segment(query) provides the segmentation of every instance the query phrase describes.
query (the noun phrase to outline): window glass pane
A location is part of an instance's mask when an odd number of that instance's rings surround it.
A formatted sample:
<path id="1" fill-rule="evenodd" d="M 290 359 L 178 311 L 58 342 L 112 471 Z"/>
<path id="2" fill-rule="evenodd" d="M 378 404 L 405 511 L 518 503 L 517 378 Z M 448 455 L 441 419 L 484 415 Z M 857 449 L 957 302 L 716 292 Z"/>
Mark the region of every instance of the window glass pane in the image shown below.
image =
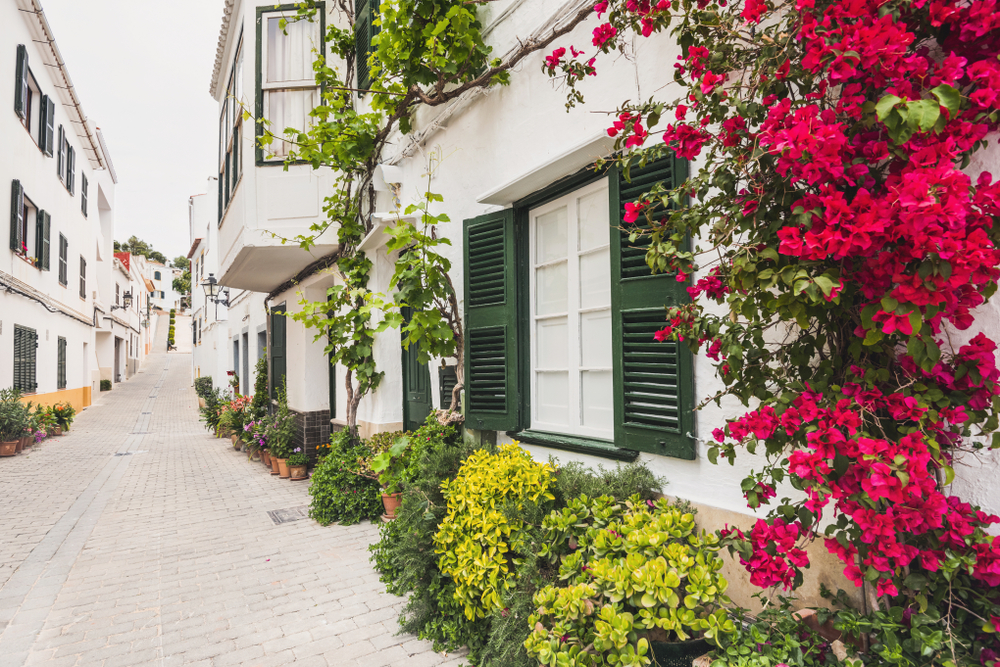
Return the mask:
<path id="1" fill-rule="evenodd" d="M 561 426 L 568 425 L 569 401 L 568 372 L 538 372 L 537 377 L 537 420 L 545 424 Z"/>
<path id="2" fill-rule="evenodd" d="M 582 368 L 611 369 L 612 363 L 611 316 L 609 310 L 580 314 L 581 360 Z"/>
<path id="3" fill-rule="evenodd" d="M 312 47 L 317 43 L 318 23 L 303 21 L 289 22 L 283 32 L 280 26 L 281 16 L 271 16 L 267 19 L 268 29 L 267 58 L 266 78 L 268 82 L 311 80 L 315 79 L 312 67 L 313 58 Z"/>
<path id="4" fill-rule="evenodd" d="M 567 251 L 567 209 L 563 207 L 536 218 L 536 264 L 541 264 L 566 257 Z"/>
<path id="5" fill-rule="evenodd" d="M 267 150 L 279 157 L 287 156 L 289 149 L 289 144 L 277 138 L 283 136 L 286 128 L 290 127 L 300 130 L 307 130 L 311 125 L 312 118 L 308 115 L 318 103 L 317 89 L 268 91 L 267 96 L 268 119 L 271 123 L 270 130 L 277 137 Z"/>
<path id="6" fill-rule="evenodd" d="M 537 339 L 537 349 L 536 367 L 540 369 L 563 370 L 568 368 L 568 323 L 566 317 L 542 320 L 538 322 L 536 331 Z"/>
<path id="7" fill-rule="evenodd" d="M 610 270 L 610 249 L 605 249 L 584 255 L 579 257 L 580 281 L 580 307 L 584 309 L 609 306 L 611 281 Z"/>
<path id="8" fill-rule="evenodd" d="M 610 432 L 613 430 L 613 406 L 612 375 L 611 371 L 582 371 L 581 376 L 582 412 L 583 426 Z"/>
<path id="9" fill-rule="evenodd" d="M 609 220 L 609 209 L 608 194 L 606 190 L 602 190 L 583 197 L 578 200 L 578 227 L 579 231 L 578 250 L 584 251 L 609 245 L 610 241 Z"/>
<path id="10" fill-rule="evenodd" d="M 567 273 L 568 263 L 564 261 L 556 264 L 541 268 L 536 270 L 536 315 L 558 314 L 567 312 L 568 282 Z"/>

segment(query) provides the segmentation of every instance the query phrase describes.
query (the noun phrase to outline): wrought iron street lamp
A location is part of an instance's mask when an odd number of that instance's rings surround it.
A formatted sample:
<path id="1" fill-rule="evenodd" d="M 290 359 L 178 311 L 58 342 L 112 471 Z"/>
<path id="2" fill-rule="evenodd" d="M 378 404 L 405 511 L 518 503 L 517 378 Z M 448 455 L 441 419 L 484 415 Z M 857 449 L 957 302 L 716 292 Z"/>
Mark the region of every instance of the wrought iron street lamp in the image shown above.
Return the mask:
<path id="1" fill-rule="evenodd" d="M 201 283 L 204 290 L 207 300 L 212 300 L 216 305 L 215 319 L 218 320 L 218 306 L 220 303 L 227 308 L 229 307 L 229 294 L 228 287 L 224 293 L 214 276 L 214 273 L 210 273 L 208 279 Z"/>
<path id="2" fill-rule="evenodd" d="M 114 304 L 111 308 L 112 312 L 117 309 L 129 309 L 132 303 L 133 296 L 130 291 L 126 291 L 122 296 L 122 305 Z"/>

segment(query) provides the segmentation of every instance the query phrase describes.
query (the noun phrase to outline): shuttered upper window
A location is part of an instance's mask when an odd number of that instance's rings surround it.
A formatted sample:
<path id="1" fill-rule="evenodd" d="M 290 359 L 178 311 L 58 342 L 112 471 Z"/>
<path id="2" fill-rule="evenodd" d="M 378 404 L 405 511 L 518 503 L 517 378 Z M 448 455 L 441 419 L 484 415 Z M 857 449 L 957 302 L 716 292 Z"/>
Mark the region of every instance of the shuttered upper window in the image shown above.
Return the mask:
<path id="1" fill-rule="evenodd" d="M 674 343 L 658 343 L 652 336 L 665 322 L 665 307 L 686 301 L 686 285 L 671 275 L 653 275 L 645 263 L 644 242 L 630 243 L 622 221 L 625 202 L 635 201 L 656 182 L 681 183 L 687 172 L 684 162 L 667 160 L 632 170 L 629 179 L 615 169 L 604 179 L 583 176 L 573 179 L 574 188 L 554 187 L 530 198 L 529 205 L 466 222 L 466 366 L 467 423 L 471 428 L 517 431 L 522 439 L 626 459 L 624 450 L 643 451 L 682 458 L 694 458 L 693 378 L 691 357 L 687 349 Z"/>
<path id="2" fill-rule="evenodd" d="M 86 299 L 87 295 L 87 263 L 85 258 L 81 255 L 80 260 L 80 288 L 79 295 L 81 299 Z"/>

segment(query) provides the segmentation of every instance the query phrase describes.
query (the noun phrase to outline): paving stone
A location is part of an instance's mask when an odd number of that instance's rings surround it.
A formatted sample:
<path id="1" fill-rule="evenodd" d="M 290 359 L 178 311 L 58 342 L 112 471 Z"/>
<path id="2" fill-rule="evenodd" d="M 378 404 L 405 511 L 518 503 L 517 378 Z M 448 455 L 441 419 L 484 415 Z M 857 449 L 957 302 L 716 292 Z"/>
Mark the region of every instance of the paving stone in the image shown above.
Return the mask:
<path id="1" fill-rule="evenodd" d="M 0 650 L 3 666 L 90 667 L 141 666 L 196 667 L 293 665 L 303 667 L 459 665 L 460 657 L 434 653 L 429 643 L 396 633 L 400 599 L 386 593 L 370 563 L 367 546 L 379 538 L 376 525 L 322 527 L 308 519 L 274 526 L 266 512 L 309 505 L 308 486 L 278 479 L 205 431 L 198 419 L 197 399 L 190 385 L 190 355 L 153 353 L 135 377 L 96 397 L 94 405 L 80 413 L 69 434 L 35 445 L 25 454 L 0 460 L 0 502 L 6 508 L 0 522 Z"/>

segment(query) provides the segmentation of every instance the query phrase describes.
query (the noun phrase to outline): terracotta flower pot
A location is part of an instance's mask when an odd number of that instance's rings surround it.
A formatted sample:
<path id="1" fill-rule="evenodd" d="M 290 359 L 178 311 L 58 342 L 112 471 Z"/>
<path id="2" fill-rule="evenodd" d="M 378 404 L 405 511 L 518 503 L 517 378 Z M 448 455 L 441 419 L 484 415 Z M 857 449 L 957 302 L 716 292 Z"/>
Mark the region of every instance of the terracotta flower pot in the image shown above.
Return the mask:
<path id="1" fill-rule="evenodd" d="M 57 436 L 61 436 L 63 433 L 62 427 L 57 426 L 51 429 L 50 430 L 50 435 Z"/>
<path id="2" fill-rule="evenodd" d="M 208 405 L 207 404 L 204 398 L 200 397 L 198 399 L 199 406 L 200 408 L 204 408 Z"/>
<path id="3" fill-rule="evenodd" d="M 393 494 L 382 494 L 382 500 L 385 511 L 383 518 L 390 520 L 394 519 L 397 511 L 401 504 L 401 493 L 397 493 Z"/>
<path id="4" fill-rule="evenodd" d="M 279 460 L 277 457 L 271 456 L 270 459 L 272 469 L 271 474 L 274 475 L 279 475 L 280 472 L 279 467 Z"/>
<path id="5" fill-rule="evenodd" d="M 33 444 L 33 436 L 25 436 L 21 438 L 21 450 L 23 451 Z"/>
<path id="6" fill-rule="evenodd" d="M 278 459 L 279 478 L 286 479 L 290 477 L 289 469 L 287 463 L 287 459 Z"/>
<path id="7" fill-rule="evenodd" d="M 301 465 L 299 466 L 289 466 L 290 477 L 292 481 L 297 481 L 304 480 L 308 478 L 307 469 L 307 465 Z"/>
<path id="8" fill-rule="evenodd" d="M 0 442 L 0 457 L 4 457 L 13 456 L 17 454 L 18 441 Z"/>
<path id="9" fill-rule="evenodd" d="M 265 449 L 266 450 L 262 450 L 262 461 L 264 465 L 270 467 L 271 465 L 271 460 L 269 452 Z"/>

